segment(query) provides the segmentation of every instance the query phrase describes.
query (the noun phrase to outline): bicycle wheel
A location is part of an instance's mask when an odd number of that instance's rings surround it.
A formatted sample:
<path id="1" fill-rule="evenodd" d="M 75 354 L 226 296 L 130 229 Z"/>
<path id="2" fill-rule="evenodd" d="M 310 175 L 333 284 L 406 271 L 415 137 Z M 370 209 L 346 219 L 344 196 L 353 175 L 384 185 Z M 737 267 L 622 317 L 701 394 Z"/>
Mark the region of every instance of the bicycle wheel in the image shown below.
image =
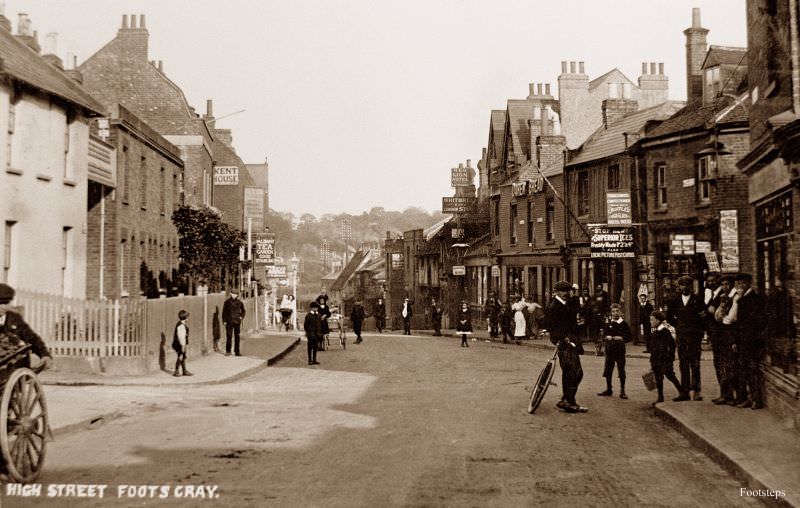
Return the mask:
<path id="1" fill-rule="evenodd" d="M 528 413 L 533 414 L 539 406 L 550 384 L 554 370 L 554 361 L 548 361 L 531 390 L 528 408 Z"/>

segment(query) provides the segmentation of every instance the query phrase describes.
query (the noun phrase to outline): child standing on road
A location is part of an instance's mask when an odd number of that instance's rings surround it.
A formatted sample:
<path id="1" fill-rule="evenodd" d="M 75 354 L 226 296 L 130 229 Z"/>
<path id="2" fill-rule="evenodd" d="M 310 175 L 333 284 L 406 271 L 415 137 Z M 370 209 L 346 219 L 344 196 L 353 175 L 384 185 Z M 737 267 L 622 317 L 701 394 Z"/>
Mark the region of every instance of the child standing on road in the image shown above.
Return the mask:
<path id="1" fill-rule="evenodd" d="M 192 376 L 193 374 L 187 370 L 185 364 L 187 355 L 189 336 L 189 329 L 186 321 L 189 316 L 188 312 L 184 310 L 180 310 L 178 314 L 179 321 L 176 325 L 174 330 L 172 346 L 177 354 L 177 358 L 173 375 L 177 377 L 181 376 L 181 371 L 183 376 Z"/>
<path id="2" fill-rule="evenodd" d="M 471 316 L 467 302 L 462 302 L 460 311 L 459 312 L 457 320 L 457 331 L 461 336 L 461 347 L 469 347 L 467 341 L 467 336 L 472 334 Z"/>
<path id="3" fill-rule="evenodd" d="M 673 333 L 666 321 L 666 314 L 662 311 L 652 311 L 650 319 L 650 323 L 653 330 L 651 336 L 650 359 L 651 367 L 655 377 L 658 396 L 656 403 L 663 402 L 663 378 L 666 377 L 676 388 L 679 394 L 673 401 L 689 400 L 688 394 L 681 385 L 674 372 L 673 364 L 675 359 L 676 344 Z"/>
<path id="4" fill-rule="evenodd" d="M 620 383 L 620 398 L 624 400 L 628 398 L 625 392 L 625 358 L 626 350 L 625 343 L 632 341 L 632 333 L 629 325 L 622 317 L 622 310 L 621 305 L 615 303 L 610 306 L 611 318 L 605 329 L 606 352 L 605 357 L 605 364 L 603 376 L 606 378 L 607 389 L 597 395 L 602 396 L 610 396 L 613 394 L 611 381 L 615 364 L 616 364 Z"/>

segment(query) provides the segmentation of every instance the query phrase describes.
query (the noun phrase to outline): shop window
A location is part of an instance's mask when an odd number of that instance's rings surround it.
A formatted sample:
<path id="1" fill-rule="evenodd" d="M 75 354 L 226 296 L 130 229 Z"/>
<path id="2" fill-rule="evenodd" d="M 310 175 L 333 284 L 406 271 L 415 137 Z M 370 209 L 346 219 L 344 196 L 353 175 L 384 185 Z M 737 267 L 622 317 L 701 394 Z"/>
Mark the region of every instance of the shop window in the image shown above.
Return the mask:
<path id="1" fill-rule="evenodd" d="M 666 164 L 660 164 L 655 167 L 656 181 L 656 201 L 657 207 L 662 209 L 667 207 L 667 195 L 666 172 Z"/>
<path id="2" fill-rule="evenodd" d="M 512 245 L 517 243 L 517 205 L 513 203 L 510 207 L 510 241 Z"/>
<path id="3" fill-rule="evenodd" d="M 714 159 L 712 155 L 707 155 L 697 159 L 696 189 L 697 191 L 697 200 L 702 203 L 707 203 L 710 199 L 711 181 L 713 177 Z"/>
<path id="4" fill-rule="evenodd" d="M 608 167 L 608 190 L 616 190 L 620 189 L 620 168 L 618 164 L 615 164 Z"/>
<path id="5" fill-rule="evenodd" d="M 756 234 L 757 238 L 762 238 L 791 233 L 793 229 L 792 206 L 792 201 L 791 192 L 782 195 L 758 207 L 756 211 Z"/>
<path id="6" fill-rule="evenodd" d="M 589 214 L 589 175 L 588 171 L 582 171 L 577 173 L 577 203 L 578 207 L 577 212 L 578 216 L 584 216 Z"/>

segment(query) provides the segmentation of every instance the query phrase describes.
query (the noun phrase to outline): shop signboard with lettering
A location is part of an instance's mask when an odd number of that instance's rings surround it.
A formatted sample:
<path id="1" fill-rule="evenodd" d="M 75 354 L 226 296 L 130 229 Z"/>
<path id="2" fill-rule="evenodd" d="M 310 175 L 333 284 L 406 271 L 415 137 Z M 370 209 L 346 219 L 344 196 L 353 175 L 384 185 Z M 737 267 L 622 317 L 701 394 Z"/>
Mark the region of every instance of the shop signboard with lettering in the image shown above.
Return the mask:
<path id="1" fill-rule="evenodd" d="M 473 197 L 443 197 L 442 206 L 442 213 L 462 213 L 467 211 L 472 208 L 477 201 L 477 198 Z"/>
<path id="2" fill-rule="evenodd" d="M 608 226 L 632 226 L 631 201 L 630 192 L 607 192 L 607 222 Z"/>
<path id="3" fill-rule="evenodd" d="M 215 166 L 213 169 L 213 181 L 214 185 L 238 185 L 239 181 L 239 168 L 236 166 Z"/>
<path id="4" fill-rule="evenodd" d="M 275 239 L 270 235 L 262 233 L 260 234 L 252 234 L 253 240 L 252 238 L 254 253 L 254 261 L 256 264 L 269 265 L 274 265 L 275 261 Z"/>
<path id="5" fill-rule="evenodd" d="M 470 172 L 471 168 L 461 167 L 451 168 L 451 187 L 460 187 L 467 186 L 471 185 Z"/>
<path id="6" fill-rule="evenodd" d="M 494 277 L 500 277 L 501 273 L 500 268 L 498 265 L 493 265 L 491 268 L 491 275 Z"/>
<path id="7" fill-rule="evenodd" d="M 738 272 L 740 268 L 739 263 L 738 228 L 738 217 L 737 210 L 720 210 L 720 226 L 721 262 L 721 271 L 729 273 Z"/>
<path id="8" fill-rule="evenodd" d="M 694 255 L 696 251 L 695 248 L 695 240 L 693 234 L 675 234 L 671 236 L 671 255 Z"/>
<path id="9" fill-rule="evenodd" d="M 283 278 L 287 277 L 287 265 L 273 265 L 267 267 L 267 277 L 272 278 Z"/>
<path id="10" fill-rule="evenodd" d="M 456 276 L 461 276 L 465 275 L 466 271 L 465 266 L 461 265 L 454 265 L 453 268 L 453 275 Z"/>
<path id="11" fill-rule="evenodd" d="M 591 232 L 590 247 L 590 253 L 592 258 L 635 258 L 635 247 L 633 229 L 630 227 L 610 226 L 605 224 L 590 224 L 589 228 Z"/>

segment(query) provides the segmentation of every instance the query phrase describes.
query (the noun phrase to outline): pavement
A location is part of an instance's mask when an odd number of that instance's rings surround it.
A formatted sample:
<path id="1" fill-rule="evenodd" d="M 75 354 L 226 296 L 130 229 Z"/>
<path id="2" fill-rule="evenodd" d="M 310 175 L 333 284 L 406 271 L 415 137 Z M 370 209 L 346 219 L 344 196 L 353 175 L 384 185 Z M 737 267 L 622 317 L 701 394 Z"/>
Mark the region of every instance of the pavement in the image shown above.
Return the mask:
<path id="1" fill-rule="evenodd" d="M 718 386 L 712 374 L 711 353 L 704 350 L 702 360 L 710 363 L 703 366 L 704 402 L 660 403 L 655 408 L 656 413 L 683 435 L 693 444 L 729 471 L 753 492 L 742 492 L 743 496 L 754 494 L 769 506 L 800 506 L 800 439 L 796 430 L 786 428 L 782 422 L 767 410 L 758 411 L 711 404 L 710 400 L 718 395 Z M 228 357 L 215 353 L 191 360 L 186 364 L 195 375 L 190 377 L 173 377 L 170 372 L 160 371 L 141 376 L 114 376 L 102 374 L 74 374 L 46 371 L 39 378 L 45 383 L 51 426 L 55 435 L 100 425 L 105 421 L 122 416 L 130 404 L 130 397 L 122 396 L 129 392 L 146 391 L 152 395 L 157 393 L 159 387 L 184 387 L 233 382 L 273 364 L 295 347 L 300 341 L 296 334 L 270 332 L 242 335 L 243 346 L 258 343 L 258 357 Z M 549 341 L 539 339 L 514 342 L 520 346 L 552 351 Z M 648 358 L 643 346 L 628 344 L 627 357 Z M 500 342 L 499 339 L 490 339 L 486 331 L 478 331 L 471 336 L 471 340 Z M 454 330 L 442 330 L 443 337 L 456 339 L 457 335 Z M 414 335 L 432 335 L 432 330 L 414 330 Z M 587 356 L 593 353 L 592 343 L 586 345 Z M 403 332 L 387 330 L 386 335 L 396 335 Z M 670 396 L 669 385 L 665 395 Z"/>

